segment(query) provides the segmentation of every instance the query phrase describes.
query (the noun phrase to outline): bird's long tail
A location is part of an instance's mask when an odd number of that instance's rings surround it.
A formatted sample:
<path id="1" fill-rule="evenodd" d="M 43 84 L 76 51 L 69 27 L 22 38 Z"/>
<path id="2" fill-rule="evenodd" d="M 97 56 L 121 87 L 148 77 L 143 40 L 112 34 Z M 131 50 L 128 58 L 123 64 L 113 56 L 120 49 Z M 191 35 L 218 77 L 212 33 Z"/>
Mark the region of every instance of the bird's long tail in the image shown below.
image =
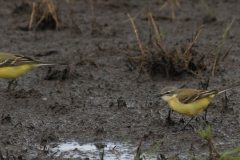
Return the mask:
<path id="1" fill-rule="evenodd" d="M 50 62 L 39 62 L 41 63 L 37 63 L 37 66 L 52 65 L 57 65 L 57 64 Z"/>
<path id="2" fill-rule="evenodd" d="M 236 84 L 228 86 L 222 89 L 218 90 L 218 94 L 220 94 L 234 87 L 239 86 L 240 86 L 240 82 L 239 84 Z"/>

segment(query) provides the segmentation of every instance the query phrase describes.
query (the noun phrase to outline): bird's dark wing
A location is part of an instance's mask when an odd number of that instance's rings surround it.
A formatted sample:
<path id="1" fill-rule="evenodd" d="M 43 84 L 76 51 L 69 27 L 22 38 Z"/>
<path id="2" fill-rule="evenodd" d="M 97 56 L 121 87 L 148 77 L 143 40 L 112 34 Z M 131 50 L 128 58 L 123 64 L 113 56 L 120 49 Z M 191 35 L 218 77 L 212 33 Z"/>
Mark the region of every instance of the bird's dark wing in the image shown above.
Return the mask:
<path id="1" fill-rule="evenodd" d="M 195 101 L 209 96 L 215 94 L 219 93 L 218 92 L 217 90 L 203 90 L 187 89 L 179 89 L 178 95 L 177 97 L 181 103 L 182 103 L 186 104 L 191 103 Z"/>
<path id="2" fill-rule="evenodd" d="M 4 67 L 17 66 L 25 64 L 34 63 L 36 63 L 41 62 L 33 57 L 27 56 L 17 55 L 13 56 L 15 57 L 8 58 L 4 60 L 3 59 L 0 63 L 0 68 Z"/>

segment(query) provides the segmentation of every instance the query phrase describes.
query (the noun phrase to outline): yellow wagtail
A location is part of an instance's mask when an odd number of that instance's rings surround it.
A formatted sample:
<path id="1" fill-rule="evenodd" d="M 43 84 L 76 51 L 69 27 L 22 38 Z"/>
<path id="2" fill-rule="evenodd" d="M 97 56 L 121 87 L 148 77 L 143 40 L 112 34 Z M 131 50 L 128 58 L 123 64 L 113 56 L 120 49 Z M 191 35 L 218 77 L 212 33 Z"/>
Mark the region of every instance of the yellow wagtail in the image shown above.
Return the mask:
<path id="1" fill-rule="evenodd" d="M 20 55 L 15 55 L 8 53 L 4 53 L 0 52 L 0 78 L 7 79 L 14 79 L 9 83 L 8 88 L 9 91 L 11 85 L 15 80 L 15 84 L 13 88 L 14 89 L 17 84 L 17 79 L 18 77 L 23 75 L 24 74 L 29 70 L 39 66 L 46 65 L 54 65 L 53 63 L 43 62 L 33 57 Z"/>
<path id="2" fill-rule="evenodd" d="M 240 84 L 236 84 L 217 90 L 206 90 L 186 89 L 178 89 L 174 87 L 166 87 L 161 91 L 160 95 L 163 100 L 168 102 L 168 103 L 173 110 L 181 114 L 183 114 L 188 115 L 192 117 L 188 123 L 184 126 L 183 131 L 185 128 L 193 118 L 196 115 L 200 113 L 204 110 L 205 110 L 205 112 L 208 105 L 215 96 L 220 94 L 226 91 L 227 90 L 240 85 Z M 205 121 L 206 119 L 206 112 L 205 113 Z"/>

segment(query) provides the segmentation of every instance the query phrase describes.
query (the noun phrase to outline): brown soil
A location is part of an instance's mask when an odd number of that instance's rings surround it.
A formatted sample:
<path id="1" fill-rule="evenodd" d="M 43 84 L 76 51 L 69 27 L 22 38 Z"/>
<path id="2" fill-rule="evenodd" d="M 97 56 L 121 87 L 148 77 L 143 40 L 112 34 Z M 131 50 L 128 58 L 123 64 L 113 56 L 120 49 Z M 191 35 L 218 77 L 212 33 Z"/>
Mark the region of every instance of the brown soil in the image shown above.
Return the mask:
<path id="1" fill-rule="evenodd" d="M 171 12 L 169 4 L 159 13 L 159 9 L 164 2 L 159 0 L 140 1 L 136 0 L 123 0 L 119 1 L 109 0 L 93 0 L 95 21 L 92 26 L 92 15 L 89 1 L 56 1 L 61 26 L 62 30 L 47 29 L 35 31 L 28 30 L 31 13 L 29 5 L 11 0 L 6 1 L 1 0 L 0 11 L 1 22 L 0 27 L 1 42 L 0 44 L 1 52 L 6 52 L 38 57 L 42 60 L 68 64 L 51 67 L 41 67 L 30 71 L 19 79 L 17 87 L 11 93 L 6 92 L 8 81 L 1 79 L 0 106 L 1 123 L 0 128 L 0 149 L 4 156 L 6 147 L 10 155 L 20 156 L 24 159 L 52 159 L 51 155 L 40 147 L 56 142 L 65 142 L 73 140 L 83 143 L 106 141 L 113 141 L 124 142 L 122 134 L 136 147 L 143 136 L 142 148 L 144 152 L 148 151 L 159 141 L 164 138 L 156 154 L 167 157 L 177 155 L 182 159 L 189 159 L 188 154 L 195 155 L 206 154 L 205 159 L 208 155 L 208 146 L 206 141 L 194 130 L 189 127 L 186 131 L 180 131 L 190 117 L 173 112 L 171 116 L 172 120 L 170 124 L 167 118 L 170 109 L 167 103 L 156 97 L 163 87 L 168 86 L 199 88 L 200 81 L 210 78 L 208 89 L 215 89 L 239 82 L 240 75 L 238 71 L 240 67 L 239 50 L 239 39 L 234 45 L 224 62 L 220 61 L 214 77 L 210 76 L 216 50 L 206 55 L 204 63 L 208 68 L 201 72 L 201 78 L 188 73 L 184 73 L 175 77 L 166 77 L 159 74 L 152 76 L 146 67 L 138 78 L 140 65 L 139 61 L 129 61 L 128 57 L 137 57 L 141 54 L 132 25 L 127 15 L 128 12 L 134 19 L 142 46 L 148 46 L 149 38 L 149 33 L 147 17 L 147 7 L 149 7 L 161 32 L 168 30 L 163 36 L 163 42 L 168 51 L 173 51 L 178 47 L 188 47 L 192 40 L 192 36 L 201 25 L 205 25 L 205 29 L 195 43 L 192 49 L 200 55 L 205 54 L 220 44 L 224 32 L 228 23 L 235 19 L 223 47 L 224 55 L 238 33 L 240 27 L 239 2 L 234 0 L 216 1 L 210 1 L 209 5 L 215 16 L 214 20 L 209 20 L 207 9 L 198 1 L 180 1 L 181 9 L 175 6 L 176 20 L 169 19 Z M 207 118 L 208 122 L 211 126 L 212 136 L 218 150 L 222 153 L 227 150 L 232 150 L 236 147 L 231 143 L 232 139 L 238 146 L 240 142 L 239 131 L 239 87 L 227 92 L 228 100 L 227 107 L 223 111 L 223 102 L 224 94 L 216 97 L 209 106 Z M 191 124 L 195 129 L 199 129 L 205 125 L 202 119 L 203 113 L 195 117 Z M 72 20 L 70 14 L 72 9 Z"/>

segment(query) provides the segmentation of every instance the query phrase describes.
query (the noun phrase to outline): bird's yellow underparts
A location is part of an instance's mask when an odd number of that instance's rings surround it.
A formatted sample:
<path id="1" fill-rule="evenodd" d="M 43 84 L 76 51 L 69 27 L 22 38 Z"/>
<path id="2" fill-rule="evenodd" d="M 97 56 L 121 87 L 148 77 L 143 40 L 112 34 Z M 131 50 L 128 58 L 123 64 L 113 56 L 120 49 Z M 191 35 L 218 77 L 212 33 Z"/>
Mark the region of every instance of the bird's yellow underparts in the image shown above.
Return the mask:
<path id="1" fill-rule="evenodd" d="M 204 110 L 206 110 L 208 105 L 215 96 L 220 94 L 226 91 L 227 90 L 240 85 L 240 84 L 236 84 L 224 88 L 219 90 L 206 90 L 186 89 L 178 89 L 174 87 L 166 87 L 161 91 L 160 95 L 163 100 L 168 102 L 169 106 L 175 111 L 181 114 L 183 114 L 191 116 L 192 118 L 196 115 L 200 113 Z M 192 119 L 187 123 L 188 124 Z M 205 117 L 206 119 L 206 114 Z"/>
<path id="2" fill-rule="evenodd" d="M 43 62 L 33 57 L 20 55 L 15 55 L 8 53 L 1 53 L 0 51 L 0 78 L 7 79 L 13 79 L 15 82 L 15 86 L 17 83 L 17 79 L 18 77 L 23 75 L 28 71 L 39 66 L 48 65 L 54 65 L 53 63 Z M 13 81 L 9 84 L 8 88 L 10 89 L 10 87 Z"/>

